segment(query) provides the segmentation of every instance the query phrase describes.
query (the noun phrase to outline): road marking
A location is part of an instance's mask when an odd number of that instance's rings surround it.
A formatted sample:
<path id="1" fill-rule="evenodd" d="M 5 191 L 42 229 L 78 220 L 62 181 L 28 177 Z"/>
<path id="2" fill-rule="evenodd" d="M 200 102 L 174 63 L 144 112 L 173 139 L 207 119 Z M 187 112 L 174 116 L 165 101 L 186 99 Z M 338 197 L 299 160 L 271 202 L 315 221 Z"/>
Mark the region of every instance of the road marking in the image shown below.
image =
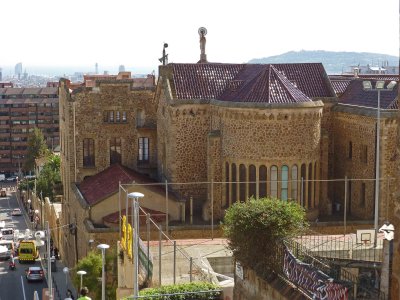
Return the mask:
<path id="1" fill-rule="evenodd" d="M 21 282 L 23 294 L 24 300 L 26 300 L 26 297 L 24 287 L 23 277 L 21 274 Z"/>

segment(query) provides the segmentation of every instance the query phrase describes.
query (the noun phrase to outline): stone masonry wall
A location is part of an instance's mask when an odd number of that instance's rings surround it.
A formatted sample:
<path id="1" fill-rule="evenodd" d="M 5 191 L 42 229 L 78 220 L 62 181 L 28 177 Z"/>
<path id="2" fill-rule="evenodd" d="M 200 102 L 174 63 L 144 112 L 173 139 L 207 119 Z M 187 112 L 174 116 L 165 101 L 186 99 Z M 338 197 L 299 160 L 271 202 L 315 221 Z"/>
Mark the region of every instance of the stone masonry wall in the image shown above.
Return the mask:
<path id="1" fill-rule="evenodd" d="M 375 187 L 376 125 L 376 119 L 372 117 L 342 112 L 335 112 L 334 130 L 335 156 L 335 171 L 334 178 L 339 179 L 343 179 L 346 175 L 352 183 L 348 183 L 348 213 L 363 219 L 372 219 L 374 215 L 375 191 Z M 395 152 L 395 123 L 391 118 L 381 122 L 381 148 L 380 159 L 381 163 L 380 174 L 380 197 L 379 214 L 382 222 L 387 215 L 388 205 L 394 189 L 394 183 L 393 179 L 395 174 L 394 165 L 391 161 Z M 344 204 L 344 181 L 339 181 L 334 183 L 335 189 L 334 201 Z M 365 195 L 362 189 L 362 184 L 365 184 Z M 352 152 L 350 157 L 350 146 Z"/>

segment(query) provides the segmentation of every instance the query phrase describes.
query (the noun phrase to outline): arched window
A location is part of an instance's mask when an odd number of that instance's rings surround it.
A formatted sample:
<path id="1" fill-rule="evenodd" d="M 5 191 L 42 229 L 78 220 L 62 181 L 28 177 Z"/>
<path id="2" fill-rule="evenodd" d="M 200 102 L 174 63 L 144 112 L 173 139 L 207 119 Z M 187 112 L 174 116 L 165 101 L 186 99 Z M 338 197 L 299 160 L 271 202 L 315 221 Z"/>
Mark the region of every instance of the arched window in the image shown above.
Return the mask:
<path id="1" fill-rule="evenodd" d="M 229 181 L 229 164 L 227 161 L 225 164 L 225 196 L 225 204 L 226 206 L 228 202 L 229 204 L 230 193 L 229 186 L 230 188 Z"/>
<path id="2" fill-rule="evenodd" d="M 237 200 L 237 185 L 236 180 L 237 182 L 236 169 L 236 165 L 234 164 L 232 164 L 231 171 L 231 202 L 232 204 L 236 202 Z"/>
<path id="3" fill-rule="evenodd" d="M 301 186 L 300 197 L 301 205 L 305 207 L 306 205 L 305 199 L 306 183 L 306 166 L 307 165 L 303 164 L 301 166 L 301 182 L 302 182 Z"/>
<path id="4" fill-rule="evenodd" d="M 288 175 L 289 171 L 288 166 L 284 165 L 281 170 L 281 200 L 287 201 L 288 197 Z"/>
<path id="5" fill-rule="evenodd" d="M 259 171 L 259 197 L 262 198 L 266 197 L 267 195 L 267 191 L 266 187 L 267 181 L 267 170 L 266 166 L 260 166 Z"/>
<path id="6" fill-rule="evenodd" d="M 256 168 L 254 165 L 250 165 L 249 168 L 249 197 L 257 198 L 256 197 Z"/>
<path id="7" fill-rule="evenodd" d="M 278 170 L 277 166 L 272 166 L 271 169 L 270 173 L 271 183 L 271 192 L 270 190 L 271 197 L 277 197 L 278 195 Z"/>
<path id="8" fill-rule="evenodd" d="M 246 187 L 247 183 L 246 172 L 246 168 L 244 164 L 240 164 L 239 169 L 239 181 L 240 181 L 239 185 L 240 201 L 244 202 L 247 200 L 246 197 Z"/>
<path id="9" fill-rule="evenodd" d="M 311 208 L 312 206 L 312 184 L 313 180 L 312 176 L 313 172 L 312 173 L 313 167 L 312 169 L 312 165 L 310 162 L 308 170 L 308 208 Z"/>
<path id="10" fill-rule="evenodd" d="M 291 199 L 296 200 L 298 199 L 297 193 L 298 175 L 298 169 L 297 165 L 293 165 L 292 167 L 291 176 Z"/>

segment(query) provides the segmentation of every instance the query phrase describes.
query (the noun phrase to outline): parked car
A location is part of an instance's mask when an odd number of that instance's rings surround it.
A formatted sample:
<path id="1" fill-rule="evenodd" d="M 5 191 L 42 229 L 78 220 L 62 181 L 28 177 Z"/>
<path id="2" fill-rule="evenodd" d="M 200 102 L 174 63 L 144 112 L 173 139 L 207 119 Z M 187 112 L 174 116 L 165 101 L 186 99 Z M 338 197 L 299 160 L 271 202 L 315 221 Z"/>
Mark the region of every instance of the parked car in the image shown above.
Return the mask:
<path id="1" fill-rule="evenodd" d="M 37 266 L 33 266 L 35 267 L 30 267 L 27 269 L 26 270 L 26 277 L 28 282 L 31 281 L 43 281 L 44 279 L 44 273 L 42 268 Z"/>
<path id="2" fill-rule="evenodd" d="M 5 174 L 0 174 L 0 182 L 3 182 L 5 179 Z"/>
<path id="3" fill-rule="evenodd" d="M 13 176 L 6 178 L 5 181 L 10 182 L 14 182 L 18 179 L 17 178 L 16 176 Z"/>
<path id="4" fill-rule="evenodd" d="M 11 213 L 12 216 L 21 216 L 22 214 L 21 209 L 19 208 L 15 208 Z"/>

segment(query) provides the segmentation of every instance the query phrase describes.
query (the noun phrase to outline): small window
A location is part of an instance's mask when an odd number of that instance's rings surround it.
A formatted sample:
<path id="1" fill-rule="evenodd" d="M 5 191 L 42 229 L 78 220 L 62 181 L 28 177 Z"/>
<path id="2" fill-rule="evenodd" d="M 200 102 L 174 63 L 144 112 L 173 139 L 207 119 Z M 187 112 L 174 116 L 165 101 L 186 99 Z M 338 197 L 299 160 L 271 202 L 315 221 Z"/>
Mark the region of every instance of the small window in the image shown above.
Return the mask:
<path id="1" fill-rule="evenodd" d="M 353 146 L 352 148 L 352 142 L 350 141 L 348 145 L 348 158 L 351 159 L 352 159 L 352 155 L 353 149 L 352 150 Z"/>
<path id="2" fill-rule="evenodd" d="M 289 171 L 288 166 L 284 165 L 281 170 L 281 200 L 287 201 L 288 199 L 288 177 Z"/>
<path id="3" fill-rule="evenodd" d="M 86 167 L 94 167 L 95 165 L 95 159 L 94 144 L 94 140 L 92 139 L 84 139 L 83 142 L 83 166 Z"/>
<path id="4" fill-rule="evenodd" d="M 361 157 L 361 161 L 366 164 L 368 164 L 368 147 L 367 145 L 363 145 L 362 148 Z"/>
<path id="5" fill-rule="evenodd" d="M 277 166 L 272 166 L 270 171 L 270 175 L 271 181 L 270 179 L 271 185 L 271 189 L 270 191 L 271 197 L 275 197 L 275 199 L 278 195 L 278 170 Z"/>
<path id="6" fill-rule="evenodd" d="M 121 139 L 119 138 L 111 138 L 110 141 L 110 164 L 119 163 L 121 163 Z"/>
<path id="7" fill-rule="evenodd" d="M 120 121 L 120 111 L 116 111 L 116 122 L 119 123 Z"/>
<path id="8" fill-rule="evenodd" d="M 360 205 L 363 207 L 365 207 L 366 197 L 366 185 L 365 183 L 361 183 L 360 201 Z"/>
<path id="9" fill-rule="evenodd" d="M 114 111 L 109 111 L 109 122 L 112 123 L 114 122 Z"/>
<path id="10" fill-rule="evenodd" d="M 139 152 L 138 159 L 140 162 L 149 161 L 149 138 L 145 137 L 140 137 L 139 140 Z"/>
<path id="11" fill-rule="evenodd" d="M 127 122 L 127 115 L 126 111 L 123 111 L 122 114 L 122 122 L 125 123 Z"/>

